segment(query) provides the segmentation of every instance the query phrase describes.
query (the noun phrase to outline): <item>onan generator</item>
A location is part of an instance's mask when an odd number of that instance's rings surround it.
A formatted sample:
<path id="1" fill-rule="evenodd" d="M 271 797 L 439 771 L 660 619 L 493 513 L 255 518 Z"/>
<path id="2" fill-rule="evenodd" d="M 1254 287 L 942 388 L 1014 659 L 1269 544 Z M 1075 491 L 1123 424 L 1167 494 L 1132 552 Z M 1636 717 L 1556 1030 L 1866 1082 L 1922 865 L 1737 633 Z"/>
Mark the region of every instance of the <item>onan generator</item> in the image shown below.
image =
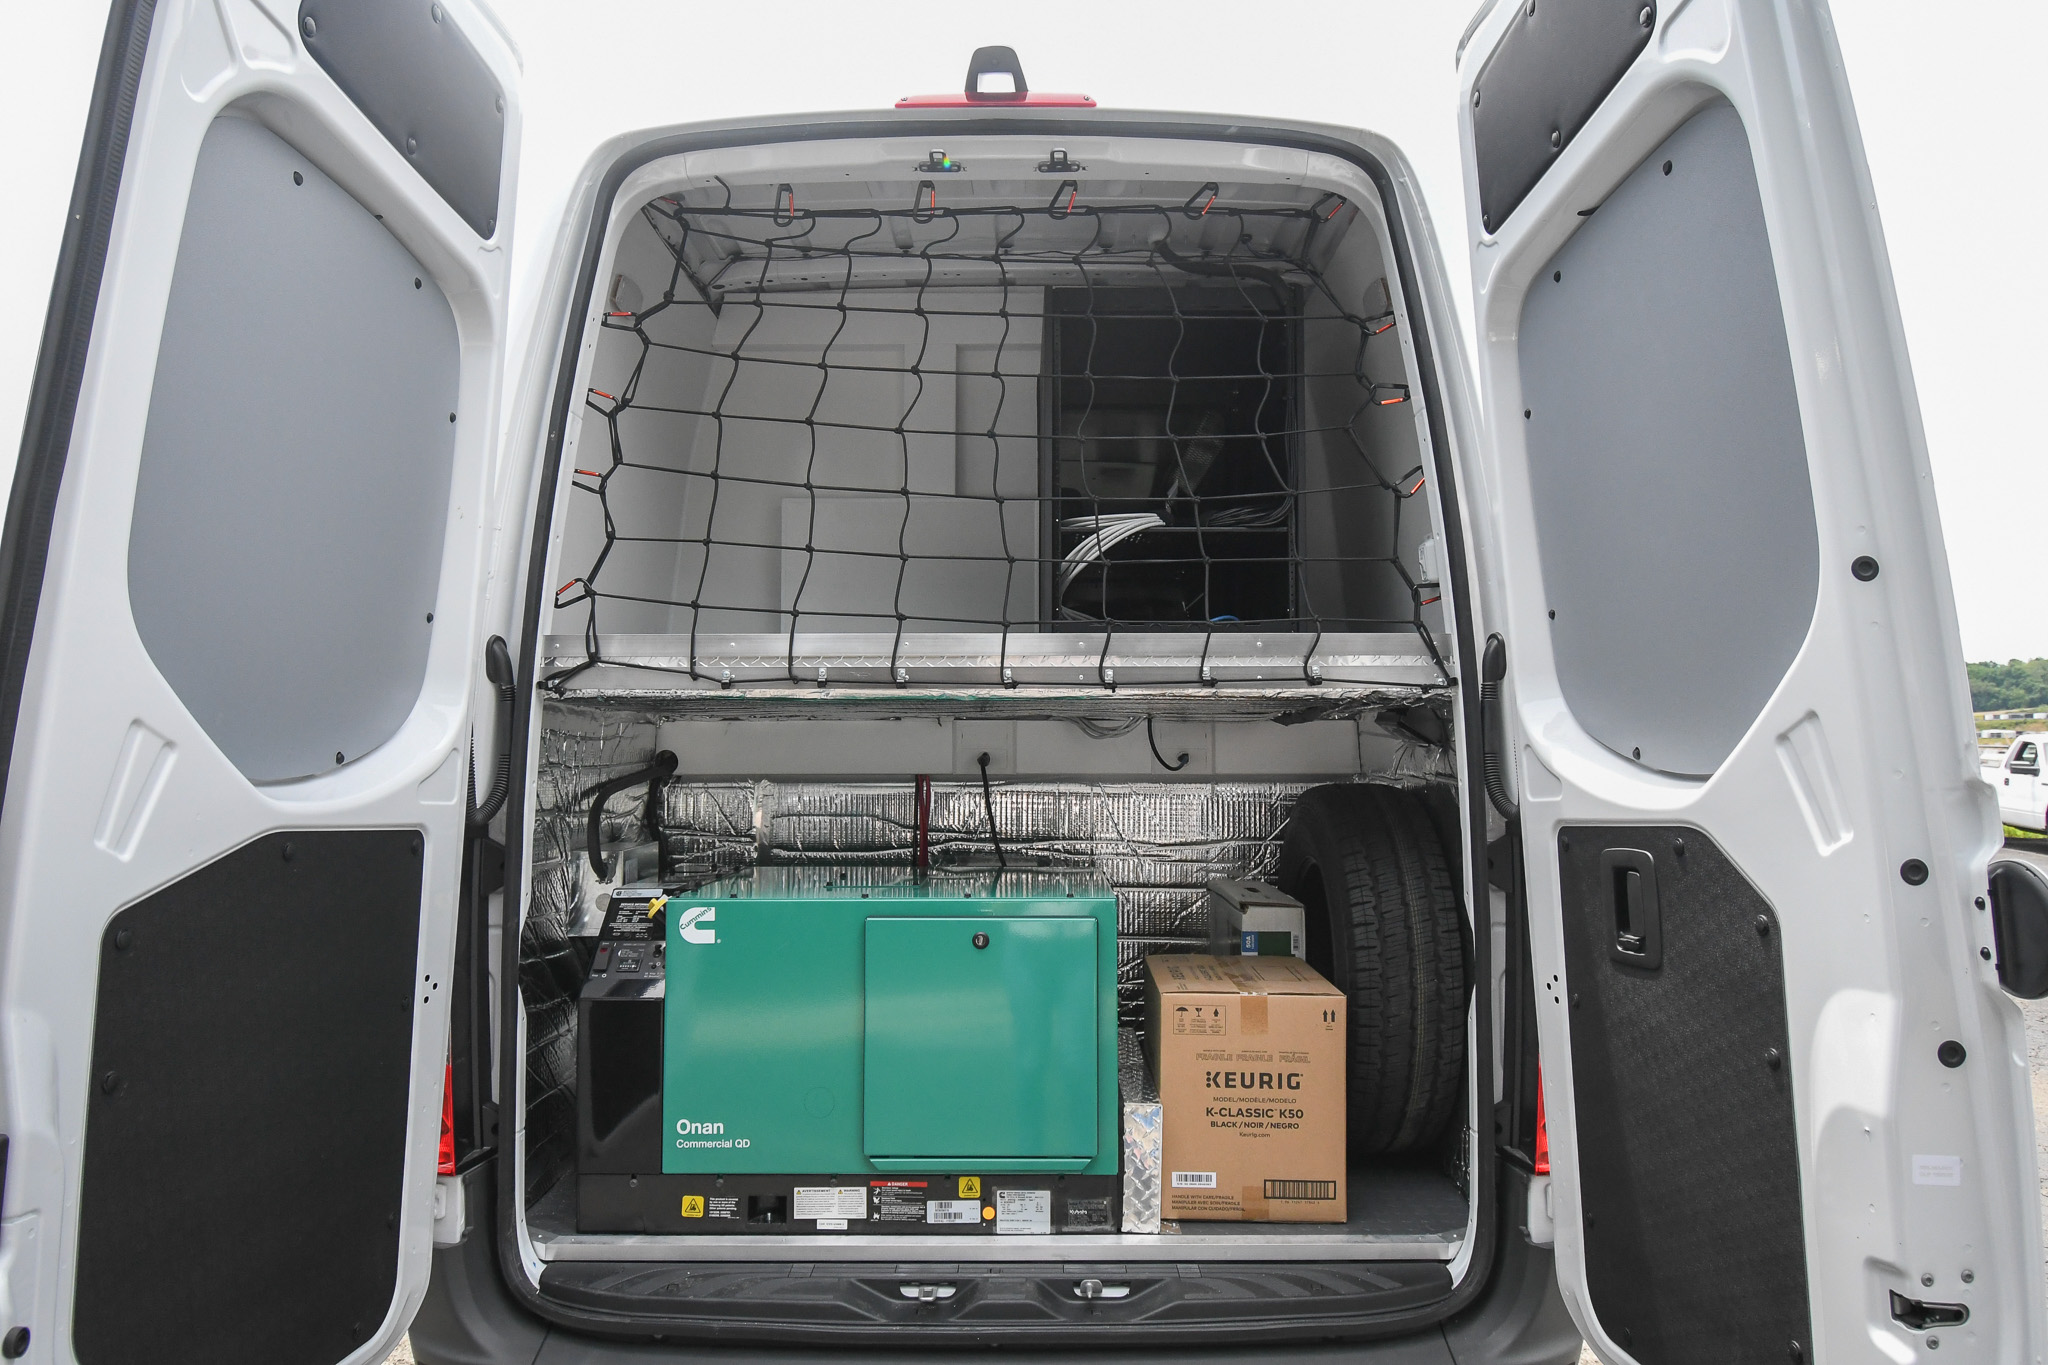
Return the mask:
<path id="1" fill-rule="evenodd" d="M 1100 882 L 1040 872 L 919 873 L 907 868 L 769 867 L 680 896 L 643 889 L 616 893 L 583 995 L 579 1087 L 579 1228 L 587 1232 L 956 1232 L 968 1234 L 1114 1230 L 1119 1155 L 1116 1032 L 1116 900 Z M 654 1131 L 648 1034 L 659 981 L 659 1129 Z M 602 1056 L 612 1038 L 636 1050 L 633 1058 Z M 631 1024 L 600 1017 L 635 1008 Z"/>

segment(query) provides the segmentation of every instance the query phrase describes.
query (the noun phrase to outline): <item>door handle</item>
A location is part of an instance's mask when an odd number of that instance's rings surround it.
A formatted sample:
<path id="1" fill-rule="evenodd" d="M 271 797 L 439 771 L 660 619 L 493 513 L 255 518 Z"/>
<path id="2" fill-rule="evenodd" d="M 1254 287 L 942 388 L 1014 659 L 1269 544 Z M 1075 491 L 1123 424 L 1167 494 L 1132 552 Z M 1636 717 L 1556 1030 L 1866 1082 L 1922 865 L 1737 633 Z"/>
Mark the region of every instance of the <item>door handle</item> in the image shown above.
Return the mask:
<path id="1" fill-rule="evenodd" d="M 1661 912 L 1655 856 L 1643 849 L 1611 848 L 1602 851 L 1600 863 L 1601 890 L 1611 918 L 1610 959 L 1643 970 L 1659 970 L 1662 958 Z"/>
<path id="2" fill-rule="evenodd" d="M 471 747 L 471 802 L 468 817 L 470 828 L 479 831 L 487 828 L 503 804 L 509 790 L 512 744 L 511 722 L 513 707 L 515 677 L 508 647 L 502 636 L 493 635 L 486 644 L 485 657 L 486 674 L 498 692 L 497 725 L 497 764 L 492 786 L 481 804 L 476 803 L 474 789 L 474 741 Z"/>
<path id="3" fill-rule="evenodd" d="M 1967 1322 L 1970 1315 L 1967 1305 L 1912 1300 L 1892 1290 L 1890 1294 L 1892 1317 L 1914 1331 L 1923 1331 L 1935 1327 L 1960 1325 Z"/>

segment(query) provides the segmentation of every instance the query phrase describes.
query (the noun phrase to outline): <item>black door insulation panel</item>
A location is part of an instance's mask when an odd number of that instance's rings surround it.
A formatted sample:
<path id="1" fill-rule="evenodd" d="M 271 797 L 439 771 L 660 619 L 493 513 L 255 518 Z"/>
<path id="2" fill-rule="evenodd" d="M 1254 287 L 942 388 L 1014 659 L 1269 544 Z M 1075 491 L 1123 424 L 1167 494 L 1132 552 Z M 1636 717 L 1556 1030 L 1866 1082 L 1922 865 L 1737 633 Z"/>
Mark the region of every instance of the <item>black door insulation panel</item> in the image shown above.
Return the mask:
<path id="1" fill-rule="evenodd" d="M 309 53 L 419 174 L 480 237 L 493 237 L 499 208 L 505 122 L 504 94 L 492 71 L 441 5 L 404 0 L 304 0 L 299 11 L 300 33 Z"/>
<path id="2" fill-rule="evenodd" d="M 1705 833 L 1686 827 L 1572 827 L 1559 835 L 1568 1009 L 1588 1286 L 1594 1312 L 1611 1337 L 1639 1360 L 1675 1365 L 1740 1360 L 1810 1360 L 1812 1340 L 1783 968 L 1775 909 Z M 1658 966 L 1644 949 L 1650 933 L 1659 938 Z"/>
<path id="3" fill-rule="evenodd" d="M 1483 229 L 1495 232 L 1529 193 L 1646 46 L 1656 21 L 1656 0 L 1517 0 L 1517 13 L 1480 72 L 1473 95 L 1474 150 Z"/>
<path id="4" fill-rule="evenodd" d="M 278 832 L 238 849 L 113 916 L 101 939 L 84 1156 L 72 1340 L 82 1365 L 151 1361 L 156 1365 L 331 1365 L 361 1345 L 387 1317 L 396 1291 L 414 1004 L 440 1003 L 416 967 L 422 877 L 419 833 L 400 831 Z"/>

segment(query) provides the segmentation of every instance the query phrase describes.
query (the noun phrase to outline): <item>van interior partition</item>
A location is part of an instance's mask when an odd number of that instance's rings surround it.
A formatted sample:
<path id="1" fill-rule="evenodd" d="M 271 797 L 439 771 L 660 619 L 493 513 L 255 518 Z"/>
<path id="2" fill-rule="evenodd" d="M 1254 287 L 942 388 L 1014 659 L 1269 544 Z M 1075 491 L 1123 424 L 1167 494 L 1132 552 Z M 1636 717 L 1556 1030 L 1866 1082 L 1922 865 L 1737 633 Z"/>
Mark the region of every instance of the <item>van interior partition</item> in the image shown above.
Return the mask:
<path id="1" fill-rule="evenodd" d="M 1425 1117 L 1351 1148 L 1349 1218 L 1334 1223 L 1186 1222 L 1136 1236 L 1116 1222 L 1010 1228 L 966 1251 L 942 1229 L 879 1238 L 876 1224 L 777 1226 L 772 1209 L 736 1242 L 692 1221 L 600 1232 L 579 1223 L 579 1091 L 606 1084 L 605 1134 L 651 1119 L 661 1086 L 659 1010 L 600 1046 L 586 1022 L 592 981 L 618 998 L 610 909 L 626 888 L 742 896 L 802 874 L 821 886 L 966 886 L 975 897 L 1024 874 L 1113 895 L 1109 1017 L 1141 1044 L 1146 957 L 1211 950 L 1211 881 L 1293 878 L 1312 901 L 1307 963 L 1343 987 L 1362 958 L 1343 872 L 1289 852 L 1296 804 L 1333 784 L 1398 790 L 1411 813 L 1342 856 L 1406 856 L 1451 925 L 1461 843 L 1451 745 L 1455 667 L 1444 617 L 1442 536 L 1410 346 L 1377 201 L 1310 177 L 1261 174 L 1238 162 L 1149 167 L 1134 142 L 1083 158 L 914 155 L 877 142 L 872 166 L 790 147 L 773 156 L 683 159 L 615 222 L 590 322 L 582 410 L 564 448 L 540 666 L 543 701 L 519 973 L 527 1042 L 522 1159 L 527 1240 L 544 1265 L 682 1261 L 1114 1255 L 1119 1258 L 1451 1263 L 1469 1234 L 1471 1119 L 1464 1097 L 1464 970 L 1455 929 L 1429 996 L 1436 1090 Z M 655 943 L 628 958 L 658 979 Z"/>

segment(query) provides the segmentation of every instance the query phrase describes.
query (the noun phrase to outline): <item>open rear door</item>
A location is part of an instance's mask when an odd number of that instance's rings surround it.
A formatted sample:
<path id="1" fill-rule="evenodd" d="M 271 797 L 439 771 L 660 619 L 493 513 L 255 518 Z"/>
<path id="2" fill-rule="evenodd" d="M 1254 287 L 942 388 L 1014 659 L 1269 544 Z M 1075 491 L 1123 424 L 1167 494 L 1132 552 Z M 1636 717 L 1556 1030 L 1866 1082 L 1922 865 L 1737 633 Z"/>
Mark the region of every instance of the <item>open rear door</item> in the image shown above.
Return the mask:
<path id="1" fill-rule="evenodd" d="M 517 122 L 514 50 L 472 0 L 120 0 L 113 8 L 5 529 L 0 601 L 0 1085 L 5 1163 L 0 1248 L 0 1351 L 40 1361 L 325 1364 L 381 1358 L 405 1328 L 426 1286 L 469 765 L 470 696 L 480 687 L 483 495 L 495 424 Z M 67 213 L 63 203 L 15 203 L 11 213 Z"/>
<path id="2" fill-rule="evenodd" d="M 1482 19 L 1462 57 L 1461 123 L 1488 447 L 1474 494 L 1485 619 L 1504 644 L 1505 677 L 1486 741 L 1503 767 L 1497 804 L 1515 815 L 1525 861 L 1562 1286 L 1586 1335 L 1609 1361 L 1790 1361 L 2033 1358 L 2043 1349 L 2041 1260 L 2023 1025 L 1997 984 L 1985 895 L 1993 799 L 1977 775 L 1958 638 L 1926 451 L 1873 195 L 1828 11 L 1814 0 L 1502 0 Z"/>

